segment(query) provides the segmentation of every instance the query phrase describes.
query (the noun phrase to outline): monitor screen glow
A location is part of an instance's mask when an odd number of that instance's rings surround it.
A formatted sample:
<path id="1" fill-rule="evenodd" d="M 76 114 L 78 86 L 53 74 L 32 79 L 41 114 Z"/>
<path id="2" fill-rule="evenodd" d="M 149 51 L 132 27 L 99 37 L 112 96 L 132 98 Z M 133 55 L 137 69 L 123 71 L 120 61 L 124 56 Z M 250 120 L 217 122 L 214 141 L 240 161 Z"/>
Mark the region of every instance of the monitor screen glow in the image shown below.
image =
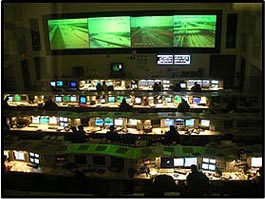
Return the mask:
<path id="1" fill-rule="evenodd" d="M 180 87 L 183 89 L 185 89 L 187 87 L 186 83 L 180 83 Z"/>
<path id="2" fill-rule="evenodd" d="M 194 125 L 194 119 L 186 119 L 185 122 L 185 126 L 188 127 L 193 127 Z"/>
<path id="3" fill-rule="evenodd" d="M 262 157 L 251 157 L 251 167 L 262 167 Z"/>
<path id="4" fill-rule="evenodd" d="M 71 96 L 70 99 L 71 102 L 76 102 L 77 101 L 77 97 L 75 96 Z"/>
<path id="5" fill-rule="evenodd" d="M 140 97 L 135 97 L 135 104 L 141 104 L 142 100 Z"/>
<path id="6" fill-rule="evenodd" d="M 129 119 L 128 125 L 129 124 L 131 126 L 137 126 L 137 119 Z"/>
<path id="7" fill-rule="evenodd" d="M 80 96 L 79 99 L 80 104 L 86 104 L 87 102 L 87 100 L 86 96 Z"/>
<path id="8" fill-rule="evenodd" d="M 114 119 L 114 125 L 117 126 L 123 126 L 123 119 L 119 118 L 120 119 Z"/>
<path id="9" fill-rule="evenodd" d="M 165 101 L 168 103 L 171 103 L 172 102 L 172 98 L 170 97 L 165 97 Z"/>
<path id="10" fill-rule="evenodd" d="M 115 103 L 115 97 L 113 96 L 109 96 L 108 98 L 108 102 L 111 103 Z"/>
<path id="11" fill-rule="evenodd" d="M 209 170 L 214 171 L 216 170 L 216 165 L 212 164 L 209 164 Z"/>
<path id="12" fill-rule="evenodd" d="M 185 167 L 189 167 L 194 164 L 195 165 L 197 165 L 197 158 L 195 157 L 186 157 L 185 160 L 185 164 L 184 165 Z"/>
<path id="13" fill-rule="evenodd" d="M 33 116 L 31 117 L 32 121 L 32 124 L 39 124 L 40 123 L 39 116 L 35 116 L 37 117 Z"/>
<path id="14" fill-rule="evenodd" d="M 113 119 L 111 118 L 105 118 L 104 121 L 105 126 L 110 126 L 114 124 Z"/>
<path id="15" fill-rule="evenodd" d="M 63 85 L 63 81 L 61 80 L 57 80 L 56 83 L 57 88 L 58 87 L 62 87 Z"/>
<path id="16" fill-rule="evenodd" d="M 203 162 L 209 163 L 210 159 L 208 158 L 203 158 Z"/>
<path id="17" fill-rule="evenodd" d="M 209 162 L 213 164 L 216 164 L 216 159 L 210 159 L 210 161 Z"/>
<path id="18" fill-rule="evenodd" d="M 17 160 L 25 160 L 25 155 L 23 151 L 13 151 L 14 155 L 14 159 Z"/>
<path id="19" fill-rule="evenodd" d="M 172 125 L 174 125 L 174 119 L 165 119 L 165 126 L 168 127 Z"/>
<path id="20" fill-rule="evenodd" d="M 41 116 L 40 119 L 40 124 L 48 124 L 49 120 L 49 117 L 47 116 Z"/>
<path id="21" fill-rule="evenodd" d="M 95 123 L 96 126 L 103 126 L 103 122 L 104 123 L 102 118 L 96 118 Z"/>
<path id="22" fill-rule="evenodd" d="M 173 159 L 174 163 L 174 167 L 180 167 L 184 166 L 184 158 L 175 158 Z"/>
<path id="23" fill-rule="evenodd" d="M 73 88 L 77 88 L 77 82 L 75 81 L 70 81 L 70 87 Z"/>
<path id="24" fill-rule="evenodd" d="M 202 127 L 209 127 L 210 125 L 210 120 L 203 120 L 205 119 L 201 120 L 200 125 Z"/>
<path id="25" fill-rule="evenodd" d="M 50 117 L 49 120 L 49 124 L 57 124 L 57 119 L 54 115 L 53 117 Z"/>
<path id="26" fill-rule="evenodd" d="M 55 96 L 55 102 L 62 102 L 62 96 Z"/>
<path id="27" fill-rule="evenodd" d="M 184 119 L 176 119 L 175 122 L 176 125 L 183 126 L 184 124 Z"/>
<path id="28" fill-rule="evenodd" d="M 209 164 L 203 163 L 202 164 L 201 168 L 205 170 L 208 170 L 209 168 Z"/>
<path id="29" fill-rule="evenodd" d="M 55 87 L 56 86 L 56 82 L 54 81 L 50 81 L 49 83 L 51 87 Z"/>
<path id="30" fill-rule="evenodd" d="M 69 102 L 70 100 L 70 96 L 66 95 L 64 96 L 63 97 L 63 102 Z"/>
<path id="31" fill-rule="evenodd" d="M 197 97 L 193 97 L 193 103 L 195 104 L 199 104 L 201 99 L 202 98 Z"/>

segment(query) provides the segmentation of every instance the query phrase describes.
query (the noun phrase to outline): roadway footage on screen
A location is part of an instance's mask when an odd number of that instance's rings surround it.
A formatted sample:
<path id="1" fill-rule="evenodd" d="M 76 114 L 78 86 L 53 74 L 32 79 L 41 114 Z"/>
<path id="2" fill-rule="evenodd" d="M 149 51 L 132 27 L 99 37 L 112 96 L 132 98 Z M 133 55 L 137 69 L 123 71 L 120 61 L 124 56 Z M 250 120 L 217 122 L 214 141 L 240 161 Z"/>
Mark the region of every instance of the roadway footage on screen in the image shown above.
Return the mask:
<path id="1" fill-rule="evenodd" d="M 54 50 L 59 49 L 95 49 L 118 48 L 169 48 L 173 47 L 182 48 L 215 48 L 217 15 L 172 15 L 170 16 L 144 16 L 132 17 L 128 16 L 108 17 L 79 18 L 77 19 L 56 19 L 48 20 L 49 37 L 50 45 L 50 49 Z"/>
<path id="2" fill-rule="evenodd" d="M 131 33 L 132 47 L 172 47 L 173 43 L 173 17 L 171 16 L 146 16 L 144 17 L 135 17 L 131 19 Z"/>
<path id="3" fill-rule="evenodd" d="M 50 45 L 51 49 L 70 49 L 89 48 L 89 41 L 87 25 L 87 18 L 82 18 L 80 19 L 70 19 L 50 20 L 48 21 L 49 33 L 49 37 Z"/>
<path id="4" fill-rule="evenodd" d="M 216 16 L 210 15 L 212 16 L 198 15 L 175 15 L 174 18 L 174 46 L 179 47 L 200 47 L 211 48 L 215 47 L 216 27 Z"/>

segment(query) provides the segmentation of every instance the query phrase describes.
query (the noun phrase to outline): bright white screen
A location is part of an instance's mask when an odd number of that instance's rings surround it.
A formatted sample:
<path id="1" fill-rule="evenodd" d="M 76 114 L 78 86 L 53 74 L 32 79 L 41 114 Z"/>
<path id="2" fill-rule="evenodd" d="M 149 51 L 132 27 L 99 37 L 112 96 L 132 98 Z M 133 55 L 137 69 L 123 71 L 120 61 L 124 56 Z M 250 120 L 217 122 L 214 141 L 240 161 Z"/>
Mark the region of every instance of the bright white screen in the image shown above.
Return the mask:
<path id="1" fill-rule="evenodd" d="M 174 158 L 174 166 L 183 166 L 184 164 L 184 158 Z"/>
<path id="2" fill-rule="evenodd" d="M 251 166 L 254 167 L 262 167 L 262 157 L 252 157 L 251 160 Z"/>
<path id="3" fill-rule="evenodd" d="M 201 121 L 200 125 L 205 127 L 209 127 L 210 125 L 210 120 L 201 120 Z"/>
<path id="4" fill-rule="evenodd" d="M 208 170 L 209 166 L 209 164 L 207 164 L 203 163 L 202 165 L 202 169 Z"/>
<path id="5" fill-rule="evenodd" d="M 123 119 L 115 119 L 114 122 L 115 126 L 123 126 Z"/>
<path id="6" fill-rule="evenodd" d="M 15 160 L 25 160 L 24 152 L 20 151 L 14 151 L 14 156 Z"/>
<path id="7" fill-rule="evenodd" d="M 213 170 L 212 171 L 216 170 L 216 166 L 217 165 L 209 164 L 209 170 Z"/>
<path id="8" fill-rule="evenodd" d="M 135 99 L 135 103 L 137 104 L 141 104 L 141 98 L 137 97 Z"/>
<path id="9" fill-rule="evenodd" d="M 216 163 L 216 159 L 210 159 L 210 163 L 215 164 Z"/>
<path id="10" fill-rule="evenodd" d="M 203 158 L 203 162 L 209 163 L 209 158 Z"/>
<path id="11" fill-rule="evenodd" d="M 136 126 L 137 126 L 137 119 L 129 119 L 129 125 Z"/>
<path id="12" fill-rule="evenodd" d="M 185 162 L 184 166 L 187 167 L 189 167 L 194 164 L 195 165 L 197 165 L 197 158 L 195 157 L 191 157 L 193 158 L 185 158 Z"/>

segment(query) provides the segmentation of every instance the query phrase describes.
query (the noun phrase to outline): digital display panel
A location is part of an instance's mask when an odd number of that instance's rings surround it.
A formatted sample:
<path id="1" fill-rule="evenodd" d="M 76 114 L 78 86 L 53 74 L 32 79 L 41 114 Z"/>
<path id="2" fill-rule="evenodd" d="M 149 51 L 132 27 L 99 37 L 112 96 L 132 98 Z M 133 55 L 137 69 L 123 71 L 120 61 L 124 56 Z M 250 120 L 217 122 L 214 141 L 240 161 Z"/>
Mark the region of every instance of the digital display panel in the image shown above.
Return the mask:
<path id="1" fill-rule="evenodd" d="M 53 117 L 49 117 L 49 124 L 57 124 L 57 119 L 54 115 Z"/>
<path id="2" fill-rule="evenodd" d="M 25 155 L 23 151 L 13 151 L 15 161 L 16 160 L 25 160 Z"/>
<path id="3" fill-rule="evenodd" d="M 70 96 L 66 95 L 67 96 L 63 96 L 63 101 L 65 102 L 69 102 L 70 100 Z"/>
<path id="4" fill-rule="evenodd" d="M 165 126 L 168 127 L 172 125 L 174 125 L 174 119 L 165 119 Z"/>
<path id="5" fill-rule="evenodd" d="M 184 119 L 176 119 L 175 122 L 176 125 L 180 125 L 180 126 L 184 125 Z"/>
<path id="6" fill-rule="evenodd" d="M 62 87 L 63 85 L 63 81 L 61 80 L 57 80 L 56 83 L 57 88 L 58 87 Z"/>
<path id="7" fill-rule="evenodd" d="M 123 71 L 123 64 L 121 63 L 112 63 L 111 66 L 111 73 L 122 73 Z"/>
<path id="8" fill-rule="evenodd" d="M 209 170 L 214 171 L 216 170 L 216 165 L 212 164 L 209 164 Z"/>
<path id="9" fill-rule="evenodd" d="M 55 102 L 62 102 L 62 96 L 55 96 Z"/>
<path id="10" fill-rule="evenodd" d="M 40 124 L 48 124 L 49 120 L 49 116 L 41 116 L 40 119 Z"/>
<path id="11" fill-rule="evenodd" d="M 251 157 L 251 167 L 262 167 L 262 157 Z"/>
<path id="12" fill-rule="evenodd" d="M 185 160 L 184 167 L 189 167 L 194 164 L 195 165 L 197 165 L 197 158 L 195 157 L 185 157 Z"/>
<path id="13" fill-rule="evenodd" d="M 160 65 L 173 65 L 173 55 L 157 55 L 157 64 Z"/>
<path id="14" fill-rule="evenodd" d="M 108 98 L 108 102 L 111 103 L 115 103 L 115 96 L 109 96 Z"/>
<path id="15" fill-rule="evenodd" d="M 199 104 L 201 100 L 201 98 L 199 97 L 193 97 L 193 103 L 195 104 Z"/>
<path id="16" fill-rule="evenodd" d="M 96 118 L 95 123 L 96 126 L 103 126 L 104 121 L 103 120 L 102 118 Z"/>
<path id="17" fill-rule="evenodd" d="M 71 96 L 70 99 L 71 102 L 76 102 L 77 101 L 77 97 L 75 96 Z"/>
<path id="18" fill-rule="evenodd" d="M 137 48 L 189 48 L 206 48 L 213 49 L 219 46 L 220 29 L 218 28 L 221 24 L 221 11 L 211 12 L 186 13 L 182 11 L 181 14 L 171 12 L 160 15 L 149 15 L 145 13 L 141 15 L 129 16 L 126 14 L 119 16 L 107 16 L 91 17 L 82 15 L 82 17 L 66 17 L 66 15 L 52 15 L 46 16 L 48 34 L 48 38 L 50 50 L 94 49 Z M 188 65 L 187 57 L 183 60 L 183 57 L 176 59 L 177 64 L 182 64 L 184 60 Z"/>
<path id="19" fill-rule="evenodd" d="M 79 100 L 80 104 L 86 104 L 87 102 L 87 97 L 85 96 L 79 96 Z"/>
<path id="20" fill-rule="evenodd" d="M 117 101 L 121 103 L 124 97 L 125 96 L 117 96 Z"/>
<path id="21" fill-rule="evenodd" d="M 137 104 L 141 104 L 142 103 L 142 99 L 139 97 L 135 97 L 135 102 L 133 103 Z"/>
<path id="22" fill-rule="evenodd" d="M 194 125 L 194 119 L 186 119 L 185 122 L 185 126 L 188 127 L 193 127 Z"/>
<path id="23" fill-rule="evenodd" d="M 114 118 L 105 118 L 104 121 L 105 126 L 110 126 L 114 124 L 113 119 Z"/>
<path id="24" fill-rule="evenodd" d="M 174 64 L 177 65 L 189 65 L 191 62 L 191 56 L 189 55 L 174 55 Z"/>
<path id="25" fill-rule="evenodd" d="M 34 117 L 36 116 L 32 116 L 31 119 L 32 124 L 39 124 L 40 123 L 39 116 Z"/>
<path id="26" fill-rule="evenodd" d="M 54 81 L 50 81 L 49 84 L 51 87 L 55 87 L 56 86 L 56 82 Z"/>
<path id="27" fill-rule="evenodd" d="M 170 97 L 165 97 L 165 101 L 168 103 L 171 103 L 172 102 L 172 98 Z"/>
<path id="28" fill-rule="evenodd" d="M 205 119 L 201 120 L 200 125 L 202 127 L 209 127 L 210 125 L 210 120 L 203 120 Z"/>
<path id="29" fill-rule="evenodd" d="M 123 119 L 121 118 L 117 118 L 115 119 L 114 120 L 114 125 L 117 126 L 123 126 Z"/>
<path id="30" fill-rule="evenodd" d="M 160 167 L 163 168 L 173 168 L 174 167 L 174 163 L 173 158 L 163 157 L 162 156 L 160 160 L 161 160 L 160 164 L 161 162 Z"/>
<path id="31" fill-rule="evenodd" d="M 173 162 L 174 166 L 175 167 L 180 167 L 184 166 L 184 158 L 175 158 L 173 159 L 174 163 Z"/>
<path id="32" fill-rule="evenodd" d="M 70 87 L 73 88 L 77 88 L 77 82 L 75 81 L 70 81 Z"/>
<path id="33" fill-rule="evenodd" d="M 137 126 L 137 119 L 129 119 L 128 124 L 128 125 L 133 126 Z"/>
<path id="34" fill-rule="evenodd" d="M 186 83 L 180 83 L 180 87 L 183 89 L 185 89 L 187 87 Z"/>

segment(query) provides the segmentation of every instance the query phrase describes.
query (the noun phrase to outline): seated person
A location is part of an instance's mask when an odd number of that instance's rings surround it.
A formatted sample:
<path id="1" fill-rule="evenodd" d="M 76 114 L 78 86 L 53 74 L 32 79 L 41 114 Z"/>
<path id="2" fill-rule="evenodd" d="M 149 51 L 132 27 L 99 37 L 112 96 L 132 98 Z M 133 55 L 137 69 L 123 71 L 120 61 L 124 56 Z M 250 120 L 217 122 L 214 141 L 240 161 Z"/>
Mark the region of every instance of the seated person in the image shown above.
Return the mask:
<path id="1" fill-rule="evenodd" d="M 153 90 L 154 92 L 158 92 L 161 91 L 161 88 L 157 82 L 155 82 L 153 86 Z"/>
<path id="2" fill-rule="evenodd" d="M 119 134 L 118 134 L 116 130 L 115 132 L 115 128 L 112 124 L 110 127 L 110 132 L 109 130 L 106 134 L 106 139 L 112 141 L 110 142 L 118 141 L 120 138 Z"/>
<path id="3" fill-rule="evenodd" d="M 172 89 L 173 91 L 178 92 L 182 90 L 180 86 L 180 83 L 176 83 Z"/>
<path id="4" fill-rule="evenodd" d="M 107 86 L 105 81 L 103 81 L 102 85 L 103 91 L 108 91 L 108 86 Z"/>
<path id="5" fill-rule="evenodd" d="M 59 108 L 58 107 L 58 106 L 54 101 L 53 103 L 52 98 L 50 95 L 47 101 L 46 101 L 43 108 L 46 110 L 51 110 Z"/>
<path id="6" fill-rule="evenodd" d="M 210 182 L 208 177 L 204 174 L 201 172 L 199 172 L 197 166 L 193 164 L 192 166 L 191 164 L 191 172 L 187 177 L 187 193 L 188 195 L 197 197 L 202 196 L 208 191 Z"/>
<path id="7" fill-rule="evenodd" d="M 182 98 L 182 102 L 178 105 L 177 110 L 179 112 L 189 112 L 190 111 L 190 107 L 186 100 Z"/>
<path id="8" fill-rule="evenodd" d="M 96 86 L 96 89 L 98 93 L 102 92 L 103 91 L 103 87 L 102 87 L 101 83 L 98 82 Z"/>
<path id="9" fill-rule="evenodd" d="M 180 137 L 180 135 L 178 131 L 177 131 L 173 125 L 171 125 L 170 128 L 170 130 L 165 133 L 165 137 L 164 138 L 165 144 L 170 144 L 175 141 L 178 142 Z"/>
<path id="10" fill-rule="evenodd" d="M 124 97 L 119 107 L 119 110 L 122 111 L 127 112 L 125 111 L 130 111 L 132 107 L 127 103 L 125 98 Z"/>
<path id="11" fill-rule="evenodd" d="M 200 92 L 201 90 L 200 84 L 199 84 L 196 82 L 194 82 L 194 86 L 190 89 L 194 92 Z"/>

